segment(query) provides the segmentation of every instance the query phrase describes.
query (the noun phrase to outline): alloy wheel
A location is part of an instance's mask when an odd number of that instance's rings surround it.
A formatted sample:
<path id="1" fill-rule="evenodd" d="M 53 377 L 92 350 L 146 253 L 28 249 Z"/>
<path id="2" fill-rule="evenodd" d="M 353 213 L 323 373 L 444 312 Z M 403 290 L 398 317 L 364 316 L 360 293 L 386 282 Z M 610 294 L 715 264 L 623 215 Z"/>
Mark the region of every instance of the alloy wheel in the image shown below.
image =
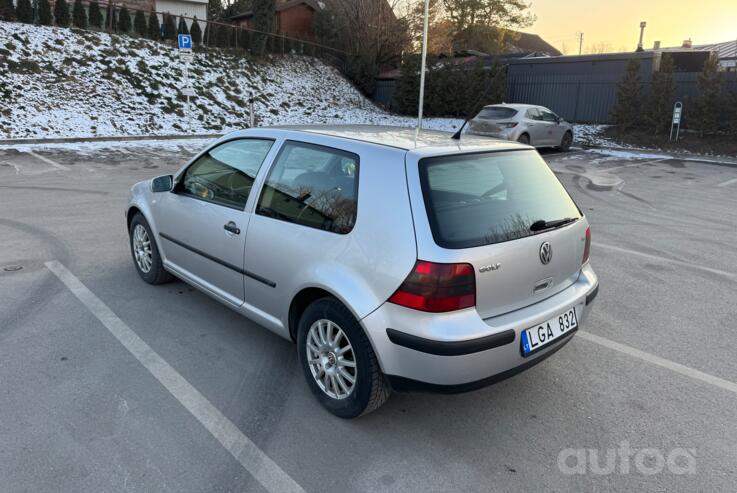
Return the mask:
<path id="1" fill-rule="evenodd" d="M 311 324 L 306 340 L 307 360 L 312 375 L 320 389 L 331 398 L 338 399 L 344 399 L 352 394 L 356 386 L 357 370 L 354 350 L 345 332 L 335 323 L 326 319 L 320 319 Z"/>
<path id="2" fill-rule="evenodd" d="M 151 269 L 153 262 L 152 257 L 151 242 L 146 229 L 143 225 L 138 224 L 134 227 L 133 236 L 133 247 L 135 260 L 140 270 L 144 273 L 148 273 Z"/>

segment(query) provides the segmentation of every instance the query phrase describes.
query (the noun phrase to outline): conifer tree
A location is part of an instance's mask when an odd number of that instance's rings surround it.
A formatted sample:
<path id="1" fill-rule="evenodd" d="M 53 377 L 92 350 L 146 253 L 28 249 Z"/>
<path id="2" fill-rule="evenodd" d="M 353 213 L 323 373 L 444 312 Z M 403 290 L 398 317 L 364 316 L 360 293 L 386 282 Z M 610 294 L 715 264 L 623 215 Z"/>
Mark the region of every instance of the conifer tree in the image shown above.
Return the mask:
<path id="1" fill-rule="evenodd" d="M 126 6 L 123 6 L 118 15 L 118 22 L 117 31 L 124 34 L 128 34 L 131 29 L 132 21 L 128 10 Z"/>
<path id="2" fill-rule="evenodd" d="M 696 103 L 696 125 L 702 136 L 706 134 L 712 134 L 717 132 L 719 128 L 719 121 L 721 101 L 721 89 L 722 83 L 719 71 L 718 59 L 712 55 L 706 61 L 702 71 L 698 77 L 698 95 Z"/>
<path id="3" fill-rule="evenodd" d="M 0 0 L 0 20 L 9 21 L 14 21 L 16 18 L 16 8 L 13 0 Z"/>
<path id="4" fill-rule="evenodd" d="M 181 16 L 180 16 L 178 24 L 178 34 L 190 34 L 185 19 Z"/>
<path id="5" fill-rule="evenodd" d="M 72 15 L 73 25 L 78 28 L 82 29 L 86 29 L 88 24 L 87 13 L 83 5 L 82 4 L 81 0 L 75 0 L 73 6 Z"/>
<path id="6" fill-rule="evenodd" d="M 177 33 L 176 22 L 173 15 L 166 13 L 164 15 L 164 39 L 173 40 L 177 40 Z"/>
<path id="7" fill-rule="evenodd" d="M 193 45 L 197 45 L 201 44 L 202 40 L 202 33 L 196 16 L 195 16 L 192 23 L 190 30 L 190 36 L 191 34 Z"/>
<path id="8" fill-rule="evenodd" d="M 56 0 L 54 7 L 54 18 L 56 26 L 67 27 L 70 25 L 71 19 L 70 14 L 69 7 L 66 0 Z"/>
<path id="9" fill-rule="evenodd" d="M 150 13 L 148 18 L 147 31 L 147 38 L 158 41 L 161 39 L 161 27 L 156 12 L 152 9 Z"/>
<path id="10" fill-rule="evenodd" d="M 641 95 L 640 63 L 638 59 L 631 59 L 627 65 L 625 74 L 618 85 L 616 102 L 611 113 L 611 120 L 617 125 L 621 131 L 629 131 L 637 124 L 640 111 Z"/>
<path id="11" fill-rule="evenodd" d="M 137 10 L 134 16 L 133 26 L 136 34 L 140 36 L 146 36 L 147 30 L 147 25 L 145 15 L 142 10 Z"/>
<path id="12" fill-rule="evenodd" d="M 644 120 L 647 125 L 648 129 L 653 131 L 654 135 L 658 135 L 663 133 L 667 133 L 671 124 L 673 107 L 676 87 L 674 77 L 675 66 L 671 55 L 665 52 L 661 58 L 659 70 L 652 75 L 652 82 L 650 94 L 646 101 L 644 116 Z"/>
<path id="13" fill-rule="evenodd" d="M 15 11 L 15 16 L 19 22 L 28 23 L 33 23 L 34 19 L 33 8 L 32 8 L 30 0 L 18 0 Z"/>
<path id="14" fill-rule="evenodd" d="M 102 14 L 98 2 L 94 0 L 89 3 L 88 14 L 88 23 L 90 27 L 98 29 L 102 28 L 103 21 Z"/>
<path id="15" fill-rule="evenodd" d="M 38 9 L 38 24 L 41 25 L 49 26 L 53 24 L 53 19 L 52 12 L 49 0 L 39 0 Z"/>

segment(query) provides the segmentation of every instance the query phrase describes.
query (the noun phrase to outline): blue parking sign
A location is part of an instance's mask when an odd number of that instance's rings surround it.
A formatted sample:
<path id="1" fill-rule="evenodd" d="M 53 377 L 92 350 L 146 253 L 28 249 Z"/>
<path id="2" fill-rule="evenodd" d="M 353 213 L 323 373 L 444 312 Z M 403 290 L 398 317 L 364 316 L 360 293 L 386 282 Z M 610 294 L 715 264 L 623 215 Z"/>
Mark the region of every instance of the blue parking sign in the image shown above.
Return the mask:
<path id="1" fill-rule="evenodd" d="M 178 37 L 178 43 L 179 49 L 183 49 L 190 50 L 192 49 L 192 44 L 191 35 L 185 34 L 179 34 Z"/>

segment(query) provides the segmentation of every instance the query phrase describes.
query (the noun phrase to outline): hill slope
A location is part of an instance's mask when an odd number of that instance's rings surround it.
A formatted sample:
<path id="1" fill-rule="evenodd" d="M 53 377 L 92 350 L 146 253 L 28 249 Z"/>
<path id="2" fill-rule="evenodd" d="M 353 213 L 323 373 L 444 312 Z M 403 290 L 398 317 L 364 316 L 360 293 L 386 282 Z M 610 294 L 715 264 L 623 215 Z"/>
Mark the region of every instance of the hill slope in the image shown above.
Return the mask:
<path id="1" fill-rule="evenodd" d="M 369 102 L 334 68 L 314 58 L 292 55 L 257 60 L 215 49 L 197 53 L 189 72 L 196 93 L 188 112 L 185 98 L 178 87 L 185 76 L 175 48 L 148 40 L 73 29 L 33 26 L 17 23 L 0 22 L 0 138 L 100 136 L 221 132 L 248 126 L 248 100 L 250 92 L 256 97 L 255 111 L 259 125 L 315 123 L 376 123 L 413 126 L 414 119 L 390 115 Z M 460 122 L 455 120 L 431 119 L 426 126 L 450 130 Z"/>

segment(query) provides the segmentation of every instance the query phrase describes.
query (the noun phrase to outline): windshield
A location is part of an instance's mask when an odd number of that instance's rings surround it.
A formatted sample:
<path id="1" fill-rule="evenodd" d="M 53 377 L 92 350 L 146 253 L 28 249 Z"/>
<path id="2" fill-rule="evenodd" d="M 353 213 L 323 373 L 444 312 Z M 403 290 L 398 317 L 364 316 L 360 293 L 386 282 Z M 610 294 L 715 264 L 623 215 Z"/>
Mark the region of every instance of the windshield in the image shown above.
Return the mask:
<path id="1" fill-rule="evenodd" d="M 579 210 L 557 178 L 536 151 L 530 150 L 470 154 L 427 158 L 420 161 L 420 177 L 427 211 L 436 244 L 446 248 L 466 248 L 507 241 L 539 233 L 541 228 L 530 226 L 541 221 L 553 223 L 565 218 L 577 219 L 581 217 Z"/>

